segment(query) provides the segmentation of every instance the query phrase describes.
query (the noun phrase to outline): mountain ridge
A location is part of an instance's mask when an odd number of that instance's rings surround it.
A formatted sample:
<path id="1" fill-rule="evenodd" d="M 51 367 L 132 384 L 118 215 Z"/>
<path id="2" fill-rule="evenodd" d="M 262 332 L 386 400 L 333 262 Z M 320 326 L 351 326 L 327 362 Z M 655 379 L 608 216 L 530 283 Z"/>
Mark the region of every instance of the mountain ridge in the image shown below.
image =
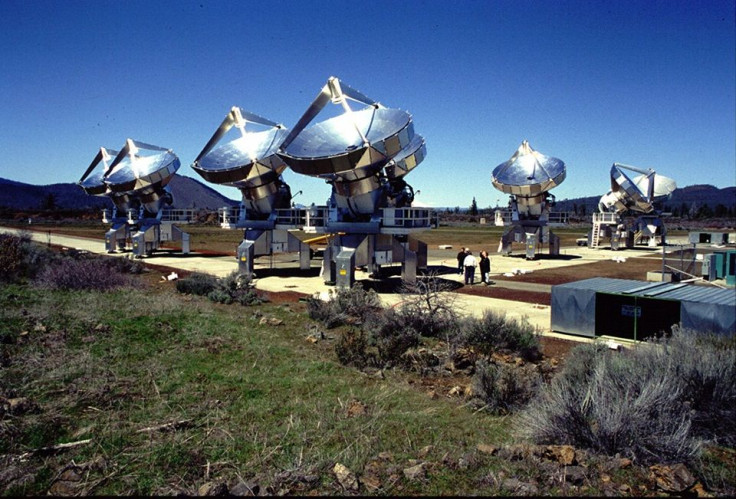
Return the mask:
<path id="1" fill-rule="evenodd" d="M 15 210 L 34 210 L 56 208 L 54 209 L 80 211 L 108 208 L 114 206 L 108 197 L 92 196 L 85 193 L 80 186 L 75 183 L 60 183 L 41 185 L 28 184 L 0 177 L 0 207 Z M 233 200 L 225 196 L 203 183 L 193 178 L 181 175 L 174 175 L 168 185 L 174 201 L 171 207 L 179 209 L 189 208 L 211 210 L 216 210 L 222 207 L 238 205 L 239 201 Z"/>

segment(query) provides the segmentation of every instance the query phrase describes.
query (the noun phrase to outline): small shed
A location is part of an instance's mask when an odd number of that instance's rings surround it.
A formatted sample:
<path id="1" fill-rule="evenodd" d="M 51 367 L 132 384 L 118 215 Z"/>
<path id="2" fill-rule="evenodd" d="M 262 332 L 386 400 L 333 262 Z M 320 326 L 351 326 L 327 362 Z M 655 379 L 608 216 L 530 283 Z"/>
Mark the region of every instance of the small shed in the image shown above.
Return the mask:
<path id="1" fill-rule="evenodd" d="M 686 283 L 651 282 L 608 278 L 593 278 L 551 287 L 551 329 L 560 332 L 591 337 L 604 335 L 639 340 L 665 332 L 669 332 L 673 324 L 680 324 L 685 328 L 728 335 L 736 334 L 736 290 L 702 286 Z"/>

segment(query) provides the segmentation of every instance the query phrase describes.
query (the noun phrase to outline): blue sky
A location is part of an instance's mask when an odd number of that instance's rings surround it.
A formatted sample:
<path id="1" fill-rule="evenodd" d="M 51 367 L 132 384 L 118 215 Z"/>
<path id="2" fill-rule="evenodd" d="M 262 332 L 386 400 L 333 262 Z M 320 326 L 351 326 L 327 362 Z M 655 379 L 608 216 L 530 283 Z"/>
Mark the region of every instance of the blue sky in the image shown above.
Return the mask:
<path id="1" fill-rule="evenodd" d="M 178 173 L 202 180 L 189 166 L 233 105 L 292 127 L 331 75 L 387 106 L 404 109 L 413 114 L 416 131 L 426 138 L 427 158 L 406 179 L 419 193 L 417 200 L 435 206 L 468 206 L 474 196 L 482 208 L 508 199 L 491 185 L 491 170 L 509 158 L 524 139 L 540 152 L 564 160 L 568 178 L 552 192 L 560 199 L 604 194 L 609 188 L 609 170 L 613 161 L 650 169 L 676 180 L 679 186 L 703 183 L 724 187 L 736 185 L 736 26 L 734 1 L 473 1 L 419 0 L 361 2 L 339 1 L 79 1 L 1 0 L 0 15 L 0 177 L 35 184 L 77 182 L 100 147 L 121 148 L 127 137 L 173 149 L 183 164 Z M 331 189 L 322 181 L 288 171 L 283 175 L 294 191 L 305 191 L 294 201 L 324 203 Z M 233 199 L 241 197 L 237 188 L 212 186 Z"/>

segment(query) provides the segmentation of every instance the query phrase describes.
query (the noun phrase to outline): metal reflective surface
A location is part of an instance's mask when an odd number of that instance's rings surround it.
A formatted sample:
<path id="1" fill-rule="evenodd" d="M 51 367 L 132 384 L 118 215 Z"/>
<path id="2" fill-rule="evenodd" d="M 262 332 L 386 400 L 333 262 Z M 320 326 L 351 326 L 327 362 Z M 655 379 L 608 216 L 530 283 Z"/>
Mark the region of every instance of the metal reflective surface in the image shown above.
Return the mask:
<path id="1" fill-rule="evenodd" d="M 654 181 L 653 192 L 653 198 L 657 199 L 669 196 L 677 188 L 676 183 L 673 179 L 657 174 L 653 176 Z M 632 180 L 642 193 L 647 193 L 649 190 L 649 184 L 651 180 L 651 177 L 644 175 L 639 175 Z"/>
<path id="2" fill-rule="evenodd" d="M 258 185 L 264 183 L 264 179 L 259 178 L 272 172 L 277 176 L 282 173 L 286 166 L 282 159 L 275 154 L 289 130 L 282 128 L 274 129 L 258 132 L 249 132 L 238 138 L 215 148 L 195 162 L 191 167 L 206 180 L 214 183 L 237 186 Z"/>
<path id="3" fill-rule="evenodd" d="M 242 204 L 248 213 L 249 218 L 266 219 L 277 209 L 290 207 L 291 195 L 289 186 L 283 182 L 280 176 L 287 166 L 277 153 L 289 131 L 281 125 L 235 106 L 230 111 L 193 163 L 192 168 L 207 181 L 219 184 L 237 187 L 242 193 Z M 219 145 L 217 145 L 234 126 L 239 130 L 239 137 Z M 263 130 L 246 129 L 253 123 L 267 129 Z"/>
<path id="4" fill-rule="evenodd" d="M 640 189 L 626 174 L 619 166 L 615 165 L 611 169 L 611 192 L 619 199 L 614 208 L 618 211 L 622 211 L 626 209 L 630 209 L 641 212 L 646 213 L 653 211 L 653 207 L 650 201 L 647 197 Z"/>
<path id="5" fill-rule="evenodd" d="M 364 169 L 367 175 L 378 170 L 411 143 L 414 133 L 411 117 L 407 112 L 395 109 L 369 107 L 364 109 L 343 114 L 319 123 L 302 131 L 296 137 L 281 154 L 288 165 L 295 171 L 303 174 L 316 176 L 341 173 L 356 169 Z M 359 131 L 365 136 L 368 142 L 364 143 Z"/>
<path id="6" fill-rule="evenodd" d="M 333 186 L 333 197 L 341 217 L 348 214 L 364 221 L 376 213 L 378 209 L 389 205 L 399 207 L 410 206 L 414 196 L 413 189 L 402 179 L 424 159 L 426 152 L 425 139 L 415 134 L 411 115 L 405 111 L 386 107 L 344 84 L 335 77 L 331 77 L 285 139 L 279 154 L 290 168 L 298 173 L 326 179 Z M 343 110 L 341 114 L 309 126 L 329 103 L 341 106 Z M 361 109 L 353 110 L 347 101 L 355 101 L 361 105 Z"/>
<path id="7" fill-rule="evenodd" d="M 388 178 L 399 178 L 407 174 L 423 161 L 426 154 L 426 145 L 423 137 L 415 134 L 411 141 L 400 153 L 399 152 L 385 168 Z"/>
<path id="8" fill-rule="evenodd" d="M 127 156 L 119 162 L 105 180 L 110 189 L 114 192 L 134 192 L 148 187 L 165 186 L 180 167 L 180 162 L 177 156 L 171 151 L 165 151 L 149 156 Z"/>
<path id="9" fill-rule="evenodd" d="M 494 169 L 492 175 L 492 184 L 500 191 L 522 197 L 537 197 L 562 183 L 566 176 L 566 168 L 562 160 L 542 154 L 532 149 L 527 141 L 523 141 L 521 145 L 511 158 Z"/>
<path id="10" fill-rule="evenodd" d="M 108 191 L 108 187 L 105 183 L 105 175 L 114 158 L 120 152 L 112 149 L 107 149 L 102 147 L 78 183 L 88 195 L 103 196 L 107 195 Z"/>

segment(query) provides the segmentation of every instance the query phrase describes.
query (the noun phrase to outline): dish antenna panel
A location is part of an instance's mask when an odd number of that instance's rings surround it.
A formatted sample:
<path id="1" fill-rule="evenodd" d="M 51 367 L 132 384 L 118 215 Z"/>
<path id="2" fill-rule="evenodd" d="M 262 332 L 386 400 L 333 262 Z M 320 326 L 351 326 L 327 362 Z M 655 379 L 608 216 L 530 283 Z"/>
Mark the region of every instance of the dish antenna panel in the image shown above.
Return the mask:
<path id="1" fill-rule="evenodd" d="M 616 250 L 623 244 L 624 247 L 632 247 L 639 241 L 646 239 L 651 243 L 656 243 L 658 238 L 663 240 L 666 233 L 666 229 L 654 205 L 669 197 L 676 188 L 676 182 L 672 179 L 658 174 L 652 169 L 643 169 L 614 162 L 610 170 L 611 190 L 602 196 L 598 205 L 599 213 L 593 214 L 593 228 L 589 236 L 589 247 L 598 248 L 603 238 L 610 238 L 611 249 Z M 628 213 L 639 214 L 633 225 L 627 225 L 623 217 Z M 640 174 L 632 178 L 625 171 Z"/>
<path id="2" fill-rule="evenodd" d="M 291 209 L 291 192 L 289 187 L 280 176 L 287 166 L 276 153 L 289 131 L 282 125 L 237 107 L 233 107 L 193 163 L 192 168 L 207 181 L 218 184 L 233 186 L 242 192 L 241 208 L 237 216 L 231 217 L 225 208 L 222 213 L 222 226 L 228 228 L 236 227 L 244 229 L 244 237 L 237 249 L 240 272 L 249 275 L 253 274 L 254 259 L 259 256 L 283 252 L 300 252 L 300 267 L 307 270 L 310 265 L 309 248 L 288 230 L 301 228 L 294 222 L 300 219 L 296 210 Z M 226 137 L 233 128 L 238 129 L 234 138 Z"/>
<path id="3" fill-rule="evenodd" d="M 618 163 L 614 163 L 610 170 L 611 182 L 611 190 L 600 199 L 599 206 L 599 212 L 610 212 L 622 214 L 629 210 L 645 214 L 654 212 L 654 203 L 669 197 L 676 188 L 676 184 L 674 180 L 658 174 L 652 169 L 644 170 L 631 166 Z M 626 174 L 625 169 L 640 174 L 632 179 Z"/>
<path id="4" fill-rule="evenodd" d="M 124 249 L 132 227 L 139 230 L 132 235 L 134 242 L 134 251 L 137 256 L 149 254 L 160 246 L 160 226 L 164 204 L 172 204 L 173 199 L 167 185 L 180 167 L 180 160 L 171 150 L 133 140 L 128 138 L 123 148 L 117 151 L 102 147 L 77 184 L 90 195 L 110 197 L 114 204 L 112 227 L 106 235 L 106 245 L 109 252 L 119 249 Z M 179 231 L 166 239 L 183 239 L 182 251 L 188 254 L 188 235 Z M 102 221 L 107 221 L 106 214 Z"/>
<path id="5" fill-rule="evenodd" d="M 373 216 L 384 206 L 410 206 L 414 196 L 413 190 L 402 179 L 423 160 L 426 154 L 425 140 L 415 133 L 411 115 L 403 110 L 387 108 L 372 99 L 331 77 L 310 106 L 283 142 L 279 154 L 293 171 L 298 173 L 326 179 L 333 187 L 333 199 L 340 214 L 338 218 L 349 220 Z M 343 113 L 306 128 L 329 103 L 341 106 Z M 361 109 L 353 110 L 348 101 L 363 105 Z"/>
<path id="6" fill-rule="evenodd" d="M 310 207 L 310 216 L 323 214 L 324 225 L 307 227 L 317 232 L 333 234 L 324 253 L 323 276 L 326 282 L 334 282 L 338 287 L 347 288 L 353 286 L 355 266 L 366 266 L 373 275 L 379 274 L 381 264 L 402 263 L 402 279 L 414 282 L 417 268 L 426 268 L 426 244 L 407 238 L 411 232 L 430 228 L 430 210 L 411 207 L 415 192 L 403 178 L 423 161 L 427 153 L 424 138 L 415 133 L 412 117 L 408 112 L 386 107 L 331 76 L 312 103 L 285 139 L 278 153 L 292 170 L 301 174 L 322 178 L 333 186 L 328 207 Z M 325 119 L 327 104 L 336 105 L 337 115 Z M 312 124 L 319 114 L 323 120 Z"/>
<path id="7" fill-rule="evenodd" d="M 559 254 L 559 239 L 546 228 L 550 208 L 554 203 L 554 197 L 548 192 L 563 182 L 566 177 L 566 167 L 562 160 L 535 151 L 525 139 L 509 160 L 499 165 L 493 170 L 491 181 L 495 188 L 510 195 L 511 215 L 510 229 L 506 230 L 502 238 L 500 252 L 506 254 L 511 253 L 511 241 L 524 242 L 526 246 L 527 258 L 531 259 L 535 257 L 537 243 L 550 242 L 550 254 Z"/>
<path id="8" fill-rule="evenodd" d="M 238 187 L 242 193 L 242 202 L 249 215 L 265 219 L 276 209 L 289 207 L 291 200 L 290 188 L 281 180 L 281 174 L 287 166 L 276 153 L 289 131 L 281 125 L 243 110 L 238 107 L 233 107 L 192 165 L 193 169 L 206 180 L 213 183 Z M 238 136 L 232 140 L 218 145 L 233 126 L 239 130 Z M 252 130 L 245 130 L 249 123 L 251 128 L 255 125 L 260 127 Z"/>

